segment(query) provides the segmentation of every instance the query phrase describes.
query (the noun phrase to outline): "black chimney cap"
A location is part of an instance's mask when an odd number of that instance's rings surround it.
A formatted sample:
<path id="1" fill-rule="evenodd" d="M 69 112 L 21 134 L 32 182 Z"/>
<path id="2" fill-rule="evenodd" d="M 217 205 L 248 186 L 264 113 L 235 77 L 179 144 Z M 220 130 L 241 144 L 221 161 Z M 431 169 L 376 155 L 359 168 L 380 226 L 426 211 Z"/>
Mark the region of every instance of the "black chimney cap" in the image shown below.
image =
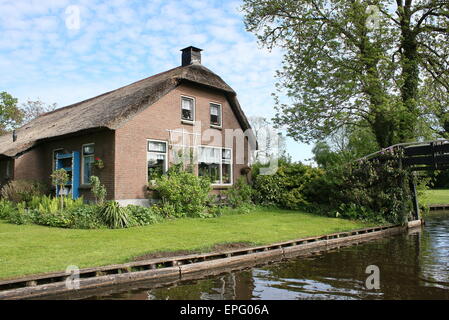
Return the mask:
<path id="1" fill-rule="evenodd" d="M 202 49 L 192 46 L 190 46 L 183 49 L 181 49 L 182 53 L 182 66 L 185 66 L 190 65 L 194 63 L 198 63 L 201 64 L 201 53 Z"/>

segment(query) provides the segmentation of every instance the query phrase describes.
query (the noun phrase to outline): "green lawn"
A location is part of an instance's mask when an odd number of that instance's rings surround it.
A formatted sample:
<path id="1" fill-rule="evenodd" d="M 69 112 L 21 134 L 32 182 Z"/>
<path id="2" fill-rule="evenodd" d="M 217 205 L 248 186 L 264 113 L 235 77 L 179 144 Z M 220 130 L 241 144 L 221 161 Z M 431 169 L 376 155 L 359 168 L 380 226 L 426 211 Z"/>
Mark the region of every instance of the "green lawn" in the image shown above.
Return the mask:
<path id="1" fill-rule="evenodd" d="M 422 196 L 422 202 L 429 205 L 434 204 L 449 204 L 449 190 L 447 189 L 437 189 L 435 190 L 428 190 L 426 191 L 424 196 Z"/>
<path id="2" fill-rule="evenodd" d="M 171 220 L 145 227 L 111 230 L 84 230 L 62 229 L 31 225 L 13 225 L 0 221 L 0 279 L 38 273 L 63 270 L 70 265 L 76 265 L 81 268 L 126 262 L 137 256 L 157 251 L 194 250 L 206 250 L 215 244 L 230 242 L 250 242 L 256 244 L 262 244 L 365 227 L 367 224 L 342 219 L 322 217 L 293 211 L 258 209 L 246 215 L 225 215 L 219 218 L 205 219 L 185 219 Z"/>

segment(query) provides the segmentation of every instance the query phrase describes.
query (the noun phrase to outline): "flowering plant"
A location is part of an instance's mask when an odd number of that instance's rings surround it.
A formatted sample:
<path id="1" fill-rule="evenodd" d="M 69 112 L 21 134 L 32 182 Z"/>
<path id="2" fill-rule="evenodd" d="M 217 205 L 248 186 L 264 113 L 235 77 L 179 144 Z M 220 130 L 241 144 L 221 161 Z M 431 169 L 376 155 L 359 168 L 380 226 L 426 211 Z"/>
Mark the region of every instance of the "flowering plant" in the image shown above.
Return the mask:
<path id="1" fill-rule="evenodd" d="M 94 161 L 94 166 L 99 169 L 105 168 L 104 167 L 104 163 L 102 159 L 98 157 L 96 157 Z"/>

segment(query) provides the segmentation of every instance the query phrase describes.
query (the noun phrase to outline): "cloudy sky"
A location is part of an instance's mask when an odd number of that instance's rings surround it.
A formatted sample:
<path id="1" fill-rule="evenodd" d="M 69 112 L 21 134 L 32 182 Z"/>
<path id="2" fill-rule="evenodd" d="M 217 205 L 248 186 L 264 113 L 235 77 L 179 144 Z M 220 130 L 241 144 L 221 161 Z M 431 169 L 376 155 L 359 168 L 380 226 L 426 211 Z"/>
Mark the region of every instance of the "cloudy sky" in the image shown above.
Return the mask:
<path id="1" fill-rule="evenodd" d="M 54 103 L 63 106 L 83 100 L 180 65 L 180 49 L 192 44 L 203 49 L 202 63 L 222 77 L 236 92 L 247 116 L 262 116 L 270 118 L 274 115 L 272 94 L 275 90 L 274 72 L 280 67 L 282 52 L 278 50 L 269 52 L 258 45 L 254 35 L 245 31 L 240 1 L 180 0 L 24 0 L 0 0 L 0 91 L 7 91 L 23 102 L 29 99 L 39 99 L 47 103 Z M 303 161 L 312 157 L 310 146 L 300 144 L 288 139 L 288 151 L 294 159 Z"/>

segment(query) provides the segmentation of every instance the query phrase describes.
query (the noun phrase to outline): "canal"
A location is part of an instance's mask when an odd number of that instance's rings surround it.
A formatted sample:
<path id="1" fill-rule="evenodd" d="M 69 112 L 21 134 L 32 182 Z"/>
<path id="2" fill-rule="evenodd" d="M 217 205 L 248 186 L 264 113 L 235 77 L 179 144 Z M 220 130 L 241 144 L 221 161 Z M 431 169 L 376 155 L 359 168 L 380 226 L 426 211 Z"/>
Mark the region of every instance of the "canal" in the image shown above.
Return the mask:
<path id="1" fill-rule="evenodd" d="M 88 299 L 252 299 L 419 299 L 449 299 L 449 213 L 432 213 L 426 220 L 426 226 L 409 233 L 373 241 L 305 258 L 303 257 L 259 267 L 227 273 L 195 281 L 185 281 L 169 286 L 157 288 L 141 288 L 91 297 Z M 368 275 L 365 268 L 373 265 L 379 267 L 379 279 L 380 289 L 366 289 L 365 284 Z"/>

